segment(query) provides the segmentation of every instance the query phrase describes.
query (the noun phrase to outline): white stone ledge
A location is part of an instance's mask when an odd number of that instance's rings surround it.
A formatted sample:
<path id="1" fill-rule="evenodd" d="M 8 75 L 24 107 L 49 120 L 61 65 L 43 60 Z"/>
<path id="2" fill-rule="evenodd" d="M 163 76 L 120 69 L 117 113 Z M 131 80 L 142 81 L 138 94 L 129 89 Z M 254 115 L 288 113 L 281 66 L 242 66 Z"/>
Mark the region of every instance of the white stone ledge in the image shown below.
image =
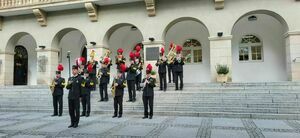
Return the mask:
<path id="1" fill-rule="evenodd" d="M 207 38 L 211 41 L 215 41 L 226 40 L 231 40 L 232 39 L 232 35 L 229 35 L 220 37 L 216 36 L 209 37 Z"/>
<path id="2" fill-rule="evenodd" d="M 285 38 L 290 36 L 293 35 L 300 35 L 300 30 L 295 30 L 293 31 L 289 31 L 284 34 L 284 36 Z"/>

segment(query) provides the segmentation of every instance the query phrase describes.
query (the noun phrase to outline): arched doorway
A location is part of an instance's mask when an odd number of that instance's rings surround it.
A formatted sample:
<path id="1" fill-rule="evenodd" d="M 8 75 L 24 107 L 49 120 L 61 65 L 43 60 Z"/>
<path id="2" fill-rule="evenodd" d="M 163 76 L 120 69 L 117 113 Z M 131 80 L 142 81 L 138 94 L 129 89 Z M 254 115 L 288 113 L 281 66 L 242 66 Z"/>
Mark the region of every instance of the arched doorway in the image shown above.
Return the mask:
<path id="1" fill-rule="evenodd" d="M 20 45 L 18 45 L 17 47 L 16 45 L 14 52 L 15 52 L 14 59 L 14 77 L 13 84 L 16 85 L 27 85 L 28 71 L 28 53 L 25 47 Z"/>
<path id="2" fill-rule="evenodd" d="M 37 54 L 36 50 L 37 46 L 36 42 L 34 38 L 31 34 L 24 32 L 20 32 L 11 36 L 11 37 L 7 43 L 6 49 L 4 49 L 8 52 L 15 53 L 13 61 L 12 60 L 11 65 L 12 69 L 14 67 L 11 72 L 11 74 L 6 75 L 10 77 L 5 77 L 12 80 L 12 84 L 19 85 L 36 85 L 37 83 Z"/>
<path id="3" fill-rule="evenodd" d="M 67 78 L 71 75 L 71 68 L 70 68 L 72 65 L 76 64 L 75 60 L 80 57 L 82 56 L 86 57 L 87 53 L 86 54 L 86 49 L 85 47 L 87 43 L 86 39 L 83 33 L 79 30 L 75 28 L 66 28 L 64 29 L 63 29 L 56 34 L 52 42 L 52 47 L 57 48 L 61 51 L 58 52 L 58 62 L 63 64 L 64 68 L 64 70 L 62 73 L 62 77 Z M 69 61 L 67 57 L 69 51 L 70 53 L 70 67 L 69 66 Z"/>
<path id="4" fill-rule="evenodd" d="M 113 26 L 106 32 L 103 43 L 108 46 L 108 47 L 112 53 L 113 54 L 109 57 L 112 59 L 114 65 L 115 57 L 117 53 L 117 49 L 119 48 L 123 48 L 124 51 L 123 54 L 127 60 L 126 61 L 128 64 L 129 62 L 129 55 L 130 51 L 133 51 L 135 46 L 138 44 L 141 44 L 144 39 L 143 40 L 143 36 L 140 30 L 134 25 L 126 23 L 122 23 Z M 116 71 L 116 67 L 114 66 L 111 69 L 111 74 L 113 75 L 117 73 Z M 143 55 L 142 52 L 141 55 Z M 113 78 L 112 76 L 111 79 Z"/>
<path id="5" fill-rule="evenodd" d="M 247 13 L 239 18 L 239 19 L 235 24 L 232 30 L 232 82 L 265 82 L 284 81 L 288 80 L 286 64 L 286 55 L 284 33 L 287 32 L 288 28 L 287 24 L 281 16 L 271 11 L 254 11 Z"/>
<path id="6" fill-rule="evenodd" d="M 210 44 L 208 39 L 209 35 L 209 32 L 206 26 L 199 20 L 195 18 L 189 17 L 183 17 L 174 20 L 167 26 L 164 32 L 164 36 L 163 37 L 166 44 L 166 54 L 169 50 L 169 46 L 171 42 L 175 43 L 175 44 L 183 46 L 183 50 L 182 52 L 183 56 L 191 55 L 191 59 L 187 61 L 184 67 L 184 82 L 187 83 L 210 82 L 211 79 L 210 74 L 210 50 L 209 46 Z"/>

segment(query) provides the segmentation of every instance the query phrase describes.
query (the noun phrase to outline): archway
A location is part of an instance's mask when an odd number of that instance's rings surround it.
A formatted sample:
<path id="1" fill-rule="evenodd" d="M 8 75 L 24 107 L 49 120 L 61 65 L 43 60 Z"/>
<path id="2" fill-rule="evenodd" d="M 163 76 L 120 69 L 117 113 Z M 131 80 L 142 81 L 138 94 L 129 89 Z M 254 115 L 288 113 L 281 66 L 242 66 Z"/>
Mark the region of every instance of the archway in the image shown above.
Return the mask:
<path id="1" fill-rule="evenodd" d="M 64 66 L 64 71 L 62 72 L 62 76 L 66 78 L 68 78 L 71 74 L 71 70 L 69 67 L 69 62 L 67 57 L 68 55 L 68 51 L 70 54 L 70 66 L 74 65 L 75 63 L 76 58 L 78 58 L 82 56 L 86 56 L 86 52 L 85 48 L 87 41 L 86 43 L 86 39 L 84 35 L 80 30 L 73 28 L 66 28 L 64 29 L 63 29 L 56 34 L 52 42 L 52 47 L 57 48 L 59 49 L 58 58 L 58 62 L 63 64 Z M 85 53 L 84 51 L 85 49 Z"/>
<path id="2" fill-rule="evenodd" d="M 9 40 L 6 47 L 6 51 L 9 52 L 15 53 L 13 63 L 12 63 L 14 68 L 11 75 L 13 80 L 13 84 L 16 85 L 36 85 L 37 83 L 37 79 L 36 75 L 37 69 L 37 54 L 35 50 L 37 46 L 36 42 L 32 35 L 28 33 L 24 32 L 21 32 L 14 34 Z"/>
<path id="3" fill-rule="evenodd" d="M 117 53 L 117 49 L 119 48 L 123 48 L 124 51 L 123 54 L 127 60 L 126 60 L 128 64 L 129 54 L 134 48 L 136 44 L 142 43 L 142 42 L 144 39 L 142 34 L 140 30 L 134 25 L 126 23 L 123 23 L 112 26 L 107 32 L 106 32 L 103 43 L 108 46 L 112 53 L 112 55 L 110 56 L 113 62 L 114 65 L 115 61 L 115 57 Z M 115 66 L 111 68 L 111 74 L 116 74 L 116 68 Z M 113 78 L 112 76 L 111 79 Z"/>
<path id="4" fill-rule="evenodd" d="M 232 37 L 233 35 L 232 44 L 232 78 L 233 82 L 259 82 L 282 81 L 287 81 L 286 56 L 284 34 L 288 29 L 287 25 L 283 18 L 279 15 L 271 11 L 261 11 L 252 11 L 243 15 L 235 24 L 232 30 Z"/>
<path id="5" fill-rule="evenodd" d="M 183 46 L 183 56 L 191 55 L 191 60 L 187 61 L 184 67 L 184 83 L 210 82 L 210 50 L 209 46 L 210 44 L 208 39 L 209 35 L 209 32 L 206 26 L 199 20 L 195 18 L 189 17 L 183 17 L 174 20 L 168 24 L 164 32 L 164 36 L 163 37 L 166 44 L 166 55 L 169 50 L 169 46 L 171 42 L 174 42 L 175 44 Z"/>

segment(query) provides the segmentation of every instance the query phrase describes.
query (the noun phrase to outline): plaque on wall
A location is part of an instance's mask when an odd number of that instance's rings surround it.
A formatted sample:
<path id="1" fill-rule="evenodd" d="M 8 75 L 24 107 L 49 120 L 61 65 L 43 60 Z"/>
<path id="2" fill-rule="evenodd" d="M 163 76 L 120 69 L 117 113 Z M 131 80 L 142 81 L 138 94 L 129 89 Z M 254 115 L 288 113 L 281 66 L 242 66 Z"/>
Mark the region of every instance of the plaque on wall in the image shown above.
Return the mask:
<path id="1" fill-rule="evenodd" d="M 146 61 L 157 60 L 159 57 L 159 47 L 148 47 L 150 48 L 146 48 Z"/>
<path id="2" fill-rule="evenodd" d="M 46 56 L 39 56 L 38 59 L 38 72 L 46 72 L 46 68 L 47 58 Z"/>

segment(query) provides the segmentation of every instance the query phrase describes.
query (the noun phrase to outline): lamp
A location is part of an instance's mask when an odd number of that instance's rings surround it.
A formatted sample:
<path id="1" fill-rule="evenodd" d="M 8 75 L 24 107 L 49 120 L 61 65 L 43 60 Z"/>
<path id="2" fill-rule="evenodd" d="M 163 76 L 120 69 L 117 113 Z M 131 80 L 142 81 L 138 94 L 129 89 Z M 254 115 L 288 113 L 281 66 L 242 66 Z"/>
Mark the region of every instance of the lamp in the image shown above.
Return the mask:
<path id="1" fill-rule="evenodd" d="M 156 39 L 152 37 L 151 37 L 148 39 L 152 42 Z"/>
<path id="2" fill-rule="evenodd" d="M 223 32 L 219 32 L 217 33 L 218 37 L 222 37 L 223 36 Z"/>
<path id="3" fill-rule="evenodd" d="M 45 49 L 46 46 L 40 45 L 39 48 L 44 49 Z"/>
<path id="4" fill-rule="evenodd" d="M 94 41 L 90 42 L 90 45 L 91 43 L 94 47 L 96 44 L 96 42 L 92 42 Z"/>

